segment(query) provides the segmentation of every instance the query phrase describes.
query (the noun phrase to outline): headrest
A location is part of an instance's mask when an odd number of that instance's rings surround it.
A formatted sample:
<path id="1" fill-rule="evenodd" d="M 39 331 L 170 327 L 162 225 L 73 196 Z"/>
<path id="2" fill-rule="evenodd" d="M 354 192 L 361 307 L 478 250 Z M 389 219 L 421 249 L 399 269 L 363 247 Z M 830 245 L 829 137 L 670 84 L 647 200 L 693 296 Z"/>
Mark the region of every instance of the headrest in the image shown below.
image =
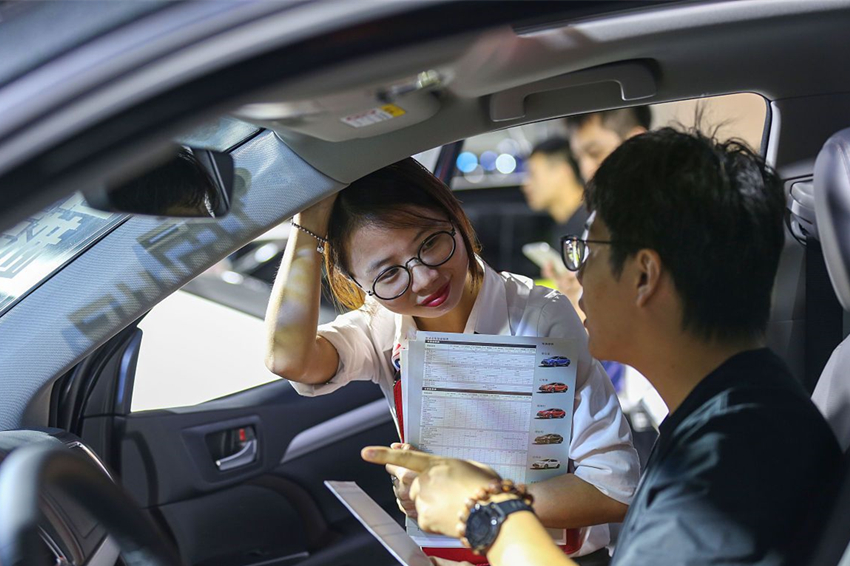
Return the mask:
<path id="1" fill-rule="evenodd" d="M 793 183 L 790 189 L 787 201 L 787 207 L 789 211 L 787 218 L 789 228 L 792 234 L 801 244 L 805 245 L 808 235 L 819 240 L 815 214 L 814 184 L 810 181 L 800 181 Z"/>
<path id="2" fill-rule="evenodd" d="M 840 303 L 845 310 L 850 310 L 850 128 L 838 132 L 828 139 L 819 153 L 815 164 L 814 177 L 815 209 L 818 232 L 827 268 L 832 284 Z"/>

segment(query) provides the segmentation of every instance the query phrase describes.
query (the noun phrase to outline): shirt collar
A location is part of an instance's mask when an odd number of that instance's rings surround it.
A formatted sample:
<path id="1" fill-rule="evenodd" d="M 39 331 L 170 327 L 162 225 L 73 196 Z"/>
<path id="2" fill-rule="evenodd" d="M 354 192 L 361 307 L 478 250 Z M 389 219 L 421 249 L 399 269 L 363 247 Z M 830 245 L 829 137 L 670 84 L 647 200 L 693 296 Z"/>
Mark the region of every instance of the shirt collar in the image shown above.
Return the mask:
<path id="1" fill-rule="evenodd" d="M 511 334 L 506 292 L 504 282 L 501 276 L 484 262 L 480 257 L 475 257 L 483 270 L 481 287 L 465 327 L 464 333 L 470 333 L 497 335 L 506 335 Z M 396 334 L 394 343 L 404 345 L 409 340 L 415 338 L 417 329 L 413 316 L 396 314 L 395 319 Z"/>

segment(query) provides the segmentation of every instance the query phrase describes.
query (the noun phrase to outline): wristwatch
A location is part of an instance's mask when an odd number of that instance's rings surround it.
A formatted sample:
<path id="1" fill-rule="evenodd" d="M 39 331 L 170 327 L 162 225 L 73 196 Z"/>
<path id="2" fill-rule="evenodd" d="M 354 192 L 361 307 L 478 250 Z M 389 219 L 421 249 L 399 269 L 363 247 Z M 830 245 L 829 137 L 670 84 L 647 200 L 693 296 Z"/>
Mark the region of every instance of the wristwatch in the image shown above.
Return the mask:
<path id="1" fill-rule="evenodd" d="M 478 503 L 471 510 L 467 519 L 464 541 L 476 554 L 484 554 L 495 541 L 500 531 L 501 526 L 506 519 L 508 515 L 520 511 L 534 511 L 523 499 L 510 499 L 502 502 L 485 504 Z"/>

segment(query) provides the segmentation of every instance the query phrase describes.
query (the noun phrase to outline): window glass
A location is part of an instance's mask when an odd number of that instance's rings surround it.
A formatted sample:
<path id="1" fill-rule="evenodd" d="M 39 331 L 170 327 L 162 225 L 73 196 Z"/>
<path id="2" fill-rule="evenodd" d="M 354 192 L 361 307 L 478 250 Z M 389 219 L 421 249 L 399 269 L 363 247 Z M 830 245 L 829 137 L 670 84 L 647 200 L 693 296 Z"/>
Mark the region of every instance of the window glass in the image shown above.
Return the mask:
<path id="1" fill-rule="evenodd" d="M 436 167 L 436 164 L 443 146 L 438 146 L 440 147 L 433 148 L 420 153 L 413 156 L 420 164 L 433 173 Z"/>
<path id="2" fill-rule="evenodd" d="M 483 246 L 482 257 L 494 267 L 542 280 L 540 266 L 523 253 L 522 246 L 527 243 L 545 242 L 552 248 L 558 248 L 560 236 L 567 230 L 580 234 L 582 230 L 571 225 L 566 218 L 558 218 L 552 206 L 553 194 L 559 190 L 555 181 L 546 186 L 535 185 L 529 171 L 529 158 L 534 148 L 540 144 L 560 138 L 567 145 L 566 152 L 572 155 L 570 133 L 565 119 L 559 118 L 488 133 L 466 139 L 458 157 L 451 185 L 453 190 L 462 192 L 459 196 Z M 754 94 L 745 93 L 650 105 L 650 130 L 668 126 L 681 129 L 693 127 L 699 115 L 701 129 L 723 140 L 734 137 L 741 139 L 756 150 L 760 150 L 767 117 L 767 106 L 763 97 Z M 588 168 L 575 161 L 573 165 L 581 183 Z M 616 148 L 616 144 L 605 148 L 610 151 Z M 608 154 L 599 154 L 599 161 Z"/>
<path id="3" fill-rule="evenodd" d="M 536 144 L 553 137 L 568 135 L 566 123 L 564 119 L 555 119 L 484 134 L 467 139 L 457 160 L 452 186 L 455 190 L 522 185 L 527 173 L 527 159 Z M 766 124 L 767 104 L 761 96 L 749 92 L 729 95 L 650 105 L 652 129 L 669 126 L 677 128 L 694 127 L 697 115 L 701 116 L 700 126 L 705 133 L 714 131 L 719 139 L 740 138 L 757 151 L 760 149 Z"/>
<path id="4" fill-rule="evenodd" d="M 14 226 L 0 232 L 0 316 L 17 301 L 85 249 L 128 217 L 123 214 L 98 211 L 85 206 L 82 195 L 76 194 L 64 199 Z"/>
<path id="5" fill-rule="evenodd" d="M 279 379 L 264 366 L 264 324 L 261 318 L 183 291 L 178 291 L 157 305 L 139 324 L 143 335 L 136 373 L 131 408 L 134 412 L 138 411 L 194 405 Z"/>

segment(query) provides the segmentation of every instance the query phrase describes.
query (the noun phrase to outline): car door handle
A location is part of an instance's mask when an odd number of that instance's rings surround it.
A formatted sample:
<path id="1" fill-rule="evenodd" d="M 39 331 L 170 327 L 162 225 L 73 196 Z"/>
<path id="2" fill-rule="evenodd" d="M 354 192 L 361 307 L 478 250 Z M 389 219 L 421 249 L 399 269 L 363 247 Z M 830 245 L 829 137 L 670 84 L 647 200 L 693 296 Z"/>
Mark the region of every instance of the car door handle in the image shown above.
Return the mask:
<path id="1" fill-rule="evenodd" d="M 255 461 L 258 451 L 257 439 L 251 439 L 237 452 L 231 455 L 215 461 L 217 468 L 221 471 L 225 471 L 230 470 L 247 465 Z"/>

